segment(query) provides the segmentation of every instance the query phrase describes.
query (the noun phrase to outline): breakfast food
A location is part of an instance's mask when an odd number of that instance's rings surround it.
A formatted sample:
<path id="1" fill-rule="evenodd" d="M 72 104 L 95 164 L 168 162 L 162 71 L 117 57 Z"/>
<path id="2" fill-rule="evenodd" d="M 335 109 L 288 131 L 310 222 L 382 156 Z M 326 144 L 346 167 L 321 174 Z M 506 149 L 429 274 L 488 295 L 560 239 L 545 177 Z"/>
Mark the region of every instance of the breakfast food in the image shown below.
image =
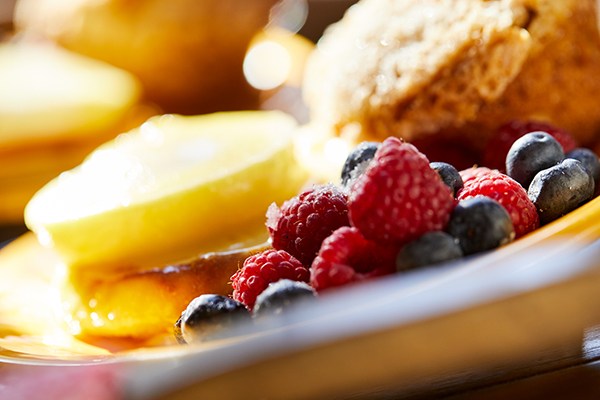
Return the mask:
<path id="1" fill-rule="evenodd" d="M 31 196 L 49 180 L 63 171 L 79 164 L 88 152 L 103 142 L 114 136 L 122 129 L 128 130 L 153 113 L 153 109 L 140 102 L 141 89 L 138 81 L 130 74 L 106 64 L 67 51 L 50 45 L 35 43 L 0 43 L 0 157 L 3 167 L 0 173 L 0 223 L 22 223 L 24 207 Z"/>
<path id="2" fill-rule="evenodd" d="M 485 253 L 506 245 L 538 228 L 540 218 L 544 224 L 573 210 L 591 199 L 594 188 L 593 173 L 578 160 L 561 157 L 550 166 L 540 164 L 535 167 L 533 183 L 527 187 L 501 172 L 483 167 L 470 168 L 459 172 L 451 165 L 429 161 L 416 147 L 391 136 L 380 144 L 368 142 L 359 144 L 349 155 L 342 171 L 340 189 L 348 196 L 337 196 L 333 185 L 318 186 L 285 202 L 281 210 L 272 205 L 267 214 L 267 224 L 273 248 L 247 258 L 242 267 L 231 277 L 235 309 L 245 306 L 253 318 L 244 313 L 244 321 L 238 321 L 243 328 L 269 328 L 260 324 L 261 317 L 269 313 L 260 310 L 272 302 L 282 305 L 277 314 L 294 304 L 295 295 L 298 299 L 313 298 L 316 291 L 320 295 L 335 288 L 395 273 L 403 274 L 410 270 L 444 264 L 468 256 Z M 202 331 L 223 328 L 218 337 L 232 336 L 245 332 L 234 323 L 225 325 L 203 318 L 193 319 L 187 328 L 197 335 L 190 335 L 179 342 L 207 341 L 215 338 Z M 330 212 L 335 216 L 345 201 L 349 212 L 349 219 L 341 227 L 329 226 L 322 217 Z M 194 312 L 204 295 L 189 304 L 176 324 L 176 334 Z M 535 142 L 541 133 L 531 131 L 515 142 L 508 153 L 521 149 L 523 143 Z M 353 214 L 357 202 L 368 202 L 368 213 Z M 297 243 L 309 242 L 309 248 L 319 247 L 315 258 L 312 250 L 298 252 Z M 560 149 L 560 144 L 547 133 L 542 133 L 552 142 L 552 146 Z M 554 201 L 542 208 L 538 196 Z M 537 181 L 547 185 L 538 191 Z M 310 228 L 311 222 L 324 229 Z M 286 250 L 300 256 L 303 261 L 297 259 Z M 310 286 L 305 282 L 310 273 Z M 352 177 L 350 186 L 345 178 Z M 321 231 L 330 232 L 322 236 Z M 559 191 L 565 195 L 556 196 Z"/>
<path id="3" fill-rule="evenodd" d="M 411 141 L 435 136 L 435 140 L 449 138 L 481 151 L 496 128 L 512 119 L 535 119 L 548 121 L 572 133 L 581 145 L 591 145 L 600 127 L 597 99 L 600 83 L 596 78 L 600 71 L 600 47 L 595 0 L 519 0 L 479 1 L 363 0 L 349 10 L 342 20 L 328 29 L 309 63 L 305 79 L 306 99 L 311 111 L 312 121 L 340 135 L 358 141 L 395 135 Z"/>
<path id="4" fill-rule="evenodd" d="M 452 216 L 446 228 L 449 234 L 457 240 L 464 255 L 471 255 L 494 249 L 512 242 L 515 237 L 515 230 L 510 216 L 505 208 L 498 202 L 489 197 L 483 196 L 477 197 L 469 198 L 458 203 L 453 211 Z"/>
<path id="5" fill-rule="evenodd" d="M 243 265 L 231 278 L 231 283 L 234 290 L 232 295 L 234 299 L 242 303 L 249 309 L 253 309 L 255 303 L 258 295 L 264 291 L 269 285 L 282 279 L 286 279 L 296 281 L 307 282 L 310 275 L 309 270 L 298 260 L 284 250 L 278 250 L 270 249 L 249 257 L 245 260 Z"/>
<path id="6" fill-rule="evenodd" d="M 528 187 L 534 177 L 540 170 L 548 168 L 560 162 L 564 157 L 564 152 L 562 146 L 550 135 L 544 132 L 532 132 L 518 139 L 509 150 L 506 160 L 506 166 L 507 174 L 517 181 L 524 187 Z"/>
<path id="7" fill-rule="evenodd" d="M 285 279 L 281 279 L 268 286 L 265 290 L 261 292 L 257 299 L 253 309 L 253 316 L 259 319 L 265 319 L 274 316 L 280 315 L 288 310 L 298 306 L 299 302 L 306 302 L 314 300 L 316 295 L 315 291 L 311 286 L 304 282 Z"/>
<path id="8" fill-rule="evenodd" d="M 483 164 L 489 168 L 505 171 L 506 167 L 506 158 L 511 147 L 516 140 L 528 133 L 535 132 L 544 132 L 550 135 L 560 143 L 564 153 L 568 153 L 577 147 L 577 142 L 570 133 L 551 124 L 538 121 L 514 119 L 502 125 L 492 133 L 486 145 L 482 156 Z"/>
<path id="9" fill-rule="evenodd" d="M 440 176 L 443 182 L 451 189 L 454 196 L 455 196 L 459 190 L 463 188 L 464 184 L 461 176 L 459 171 L 453 165 L 443 162 L 435 161 L 430 163 L 431 168 L 437 172 Z"/>
<path id="10" fill-rule="evenodd" d="M 245 257 L 265 246 L 264 212 L 274 199 L 283 200 L 295 194 L 307 178 L 294 159 L 292 139 L 296 124 L 293 118 L 280 112 L 246 111 L 187 117 L 169 115 L 154 117 L 139 127 L 99 147 L 78 167 L 63 174 L 49 183 L 32 198 L 25 211 L 26 222 L 42 243 L 59 253 L 66 267 L 63 273 L 65 303 L 74 328 L 89 334 L 112 336 L 147 336 L 170 329 L 173 319 L 190 299 L 205 291 L 225 294 L 231 291 L 227 280 Z"/>
<path id="11" fill-rule="evenodd" d="M 596 189 L 598 189 L 598 185 L 600 177 L 600 161 L 595 153 L 591 149 L 585 148 L 576 148 L 566 154 L 566 157 L 577 160 L 589 171 L 595 183 Z"/>
<path id="12" fill-rule="evenodd" d="M 540 214 L 541 223 L 548 223 L 573 210 L 588 201 L 594 196 L 595 186 L 593 178 L 587 169 L 578 161 L 574 159 L 566 158 L 556 165 L 541 171 L 535 176 L 529 187 L 528 193 Z"/>
<path id="13" fill-rule="evenodd" d="M 520 237 L 538 228 L 539 226 L 539 218 L 535 207 L 531 200 L 528 198 L 527 189 L 511 177 L 496 170 L 491 170 L 485 167 L 478 167 L 461 171 L 461 177 L 463 182 L 463 186 L 456 194 L 458 200 L 464 200 L 483 195 L 491 198 L 499 202 L 508 211 L 515 229 L 516 237 Z"/>
<path id="14" fill-rule="evenodd" d="M 320 247 L 321 242 L 335 230 L 340 227 L 349 225 L 347 201 L 346 194 L 333 185 L 322 185 L 313 187 L 286 201 L 279 207 L 274 203 L 268 208 L 266 225 L 273 245 L 278 248 L 284 250 L 305 264 L 310 265 L 314 259 Z"/>
<path id="15" fill-rule="evenodd" d="M 203 294 L 192 300 L 176 323 L 175 328 L 175 335 L 179 343 L 183 344 L 203 340 L 210 340 L 216 338 L 222 338 L 232 334 L 232 330 L 239 324 L 250 320 L 250 315 L 246 307 L 242 304 L 226 296 L 209 294 Z"/>
<path id="16" fill-rule="evenodd" d="M 426 233 L 426 234 L 402 247 L 396 259 L 396 267 L 398 271 L 405 271 L 422 267 L 426 267 L 461 258 L 464 254 L 462 249 L 455 237 L 445 232 L 439 231 Z"/>
<path id="17" fill-rule="evenodd" d="M 339 228 L 324 240 L 318 254 L 311 267 L 311 275 L 310 282 L 314 289 L 319 292 L 357 282 L 363 281 L 377 277 L 391 274 L 395 269 L 394 262 L 397 251 L 396 246 L 383 245 L 374 241 L 366 239 L 359 229 L 347 226 Z"/>
<path id="18" fill-rule="evenodd" d="M 358 83 L 347 94 L 351 101 L 343 106 L 351 115 L 364 85 L 411 85 L 415 102 L 401 109 L 393 97 L 393 123 L 408 125 L 390 125 L 390 114 L 383 97 L 371 104 L 377 115 L 361 114 L 374 119 L 333 123 L 342 135 L 358 125 L 359 138 L 370 137 L 377 141 L 362 144 L 347 157 L 342 169 L 343 185 L 324 184 L 300 191 L 308 178 L 293 155 L 303 143 L 294 120 L 286 114 L 257 112 L 222 113 L 190 117 L 163 114 L 97 148 L 79 167 L 62 174 L 34 195 L 25 212 L 26 222 L 45 246 L 61 259 L 56 280 L 61 292 L 61 317 L 75 335 L 144 339 L 171 332 L 173 321 L 177 340 L 188 342 L 212 336 L 212 325 L 228 324 L 230 314 L 259 316 L 261 309 L 280 304 L 278 285 L 284 293 L 322 294 L 345 285 L 492 250 L 529 234 L 540 226 L 540 215 L 547 212 L 518 181 L 499 171 L 478 167 L 458 170 L 447 163 L 432 163 L 417 147 L 395 136 L 413 139 L 429 133 L 442 137 L 455 131 L 470 137 L 470 127 L 490 105 L 505 100 L 511 104 L 510 87 L 524 77 L 525 65 L 534 65 L 535 27 L 539 20 L 560 14 L 562 8 L 542 1 L 523 6 L 516 1 L 500 0 L 496 2 L 389 2 L 392 10 L 400 9 L 409 16 L 429 4 L 433 13 L 423 15 L 436 21 L 435 32 L 465 18 L 468 24 L 457 23 L 449 38 L 463 37 L 465 32 L 474 33 L 456 47 L 430 44 L 434 55 L 416 70 L 402 71 L 393 84 L 382 75 L 370 75 L 375 64 L 388 69 L 387 57 L 364 57 L 366 74 L 345 75 Z M 320 80 L 325 79 L 322 111 L 317 104 L 312 111 L 336 118 L 328 92 L 345 74 L 308 76 L 309 100 Z M 441 100 L 443 113 L 427 107 L 432 93 L 450 94 L 450 103 Z M 586 189 L 594 189 L 590 169 L 580 161 L 560 159 L 561 164 L 572 164 L 588 177 Z M 367 13 L 379 11 L 384 1 L 364 0 L 355 9 Z M 428 37 L 429 24 L 419 19 L 401 29 L 424 28 L 416 34 Z M 545 164 L 528 173 L 537 177 L 556 167 Z M 377 42 L 385 49 L 398 45 L 390 35 Z M 471 83 L 459 97 L 452 89 L 467 80 Z M 332 71 L 352 58 L 342 58 L 325 66 Z M 327 52 L 328 35 L 314 59 L 317 66 L 321 51 Z M 565 183 L 550 178 L 541 180 L 562 187 Z M 480 147 L 487 132 L 472 141 Z M 589 132 L 583 129 L 576 132 L 581 141 Z M 571 11 L 580 9 L 571 2 L 563 3 Z M 592 197 L 577 198 L 577 207 Z M 570 205 L 558 212 L 559 216 L 573 209 Z M 328 124 L 315 113 L 315 123 Z M 337 152 L 345 156 L 347 147 L 338 147 Z M 373 25 L 367 24 L 358 33 L 369 31 Z M 385 12 L 378 21 L 388 21 Z"/>
<path id="19" fill-rule="evenodd" d="M 201 295 L 191 301 L 175 324 L 174 334 L 179 344 L 188 344 L 232 337 L 238 335 L 254 321 L 268 321 L 270 317 L 275 317 L 299 306 L 300 303 L 306 303 L 315 299 L 316 294 L 313 288 L 305 282 L 287 279 L 278 279 L 261 292 L 251 314 L 245 304 L 226 296 L 206 294 Z"/>
<path id="20" fill-rule="evenodd" d="M 267 23 L 270 9 L 277 0 L 254 0 L 250 2 L 207 0 L 141 0 L 131 1 L 113 0 L 105 1 L 81 0 L 21 0 L 16 3 L 15 24 L 18 32 L 30 36 L 47 38 L 71 50 L 112 64 L 130 72 L 139 78 L 149 99 L 157 103 L 165 112 L 194 114 L 226 110 L 256 108 L 258 104 L 258 92 L 250 87 L 245 80 L 242 69 L 243 60 L 250 41 Z"/>
<path id="21" fill-rule="evenodd" d="M 273 306 L 277 315 L 298 301 L 319 296 L 334 289 L 379 277 L 442 264 L 452 267 L 462 257 L 485 253 L 506 245 L 540 228 L 540 218 L 545 225 L 557 217 L 554 208 L 541 208 L 535 197 L 536 185 L 526 186 L 504 173 L 484 167 L 474 167 L 459 171 L 447 163 L 431 162 L 413 145 L 390 136 L 381 143 L 363 142 L 347 155 L 338 184 L 317 185 L 284 202 L 280 207 L 273 203 L 268 209 L 266 226 L 273 248 L 248 257 L 230 279 L 234 290 L 231 298 L 217 298 L 228 303 L 206 310 L 207 301 L 216 297 L 204 294 L 190 303 L 175 324 L 176 337 L 180 343 L 200 342 L 242 334 L 249 329 L 269 329 L 269 324 L 260 324 Z M 535 174 L 534 182 L 561 170 L 561 179 L 553 183 L 562 187 L 570 185 L 576 193 L 586 192 L 585 196 L 554 196 L 561 216 L 592 199 L 594 185 L 592 168 L 585 167 L 579 160 L 565 158 L 560 144 L 548 133 L 530 132 L 517 139 L 509 150 L 509 154 L 520 151 L 525 143 L 535 142 L 540 135 L 551 141 L 552 147 L 560 150 L 561 157 L 550 165 L 532 162 L 531 172 Z M 587 164 L 594 165 L 599 162 L 597 156 L 586 152 Z M 564 164 L 577 165 L 578 175 L 565 170 Z M 232 321 L 232 310 L 243 315 L 243 320 Z M 541 156 L 535 152 L 528 157 L 534 161 Z"/>

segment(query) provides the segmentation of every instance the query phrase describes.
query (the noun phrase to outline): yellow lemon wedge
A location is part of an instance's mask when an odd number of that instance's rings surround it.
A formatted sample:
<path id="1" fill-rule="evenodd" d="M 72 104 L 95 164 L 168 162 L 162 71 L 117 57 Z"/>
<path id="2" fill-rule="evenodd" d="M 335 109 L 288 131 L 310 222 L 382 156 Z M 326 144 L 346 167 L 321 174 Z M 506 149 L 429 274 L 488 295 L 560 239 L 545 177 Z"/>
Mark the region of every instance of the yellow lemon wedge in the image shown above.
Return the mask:
<path id="1" fill-rule="evenodd" d="M 232 247 L 248 233 L 264 226 L 265 211 L 272 201 L 280 202 L 294 195 L 306 180 L 305 174 L 295 161 L 293 146 L 293 136 L 297 126 L 292 116 L 276 111 L 240 111 L 194 116 L 165 115 L 151 118 L 139 127 L 104 144 L 91 153 L 81 165 L 60 175 L 35 194 L 25 209 L 25 222 L 45 246 L 54 247 L 71 269 L 146 268 L 191 257 L 206 251 L 218 251 Z"/>

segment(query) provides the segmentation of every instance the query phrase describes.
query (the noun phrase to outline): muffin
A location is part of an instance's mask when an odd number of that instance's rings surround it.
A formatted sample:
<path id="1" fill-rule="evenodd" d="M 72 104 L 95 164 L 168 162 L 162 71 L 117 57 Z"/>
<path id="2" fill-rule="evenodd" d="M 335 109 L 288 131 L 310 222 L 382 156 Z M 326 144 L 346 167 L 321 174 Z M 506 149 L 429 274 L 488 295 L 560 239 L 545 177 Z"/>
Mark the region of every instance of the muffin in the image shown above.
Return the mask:
<path id="1" fill-rule="evenodd" d="M 595 0 L 510 0 L 488 1 L 456 0 L 362 0 L 350 9 L 341 20 L 326 31 L 309 63 L 304 86 L 306 99 L 314 123 L 354 141 L 395 135 L 414 142 L 429 137 L 457 138 L 480 150 L 498 126 L 512 119 L 534 119 L 549 122 L 569 131 L 585 146 L 595 141 L 600 125 L 600 113 L 597 99 L 600 83 L 596 78 L 600 70 L 600 47 Z"/>

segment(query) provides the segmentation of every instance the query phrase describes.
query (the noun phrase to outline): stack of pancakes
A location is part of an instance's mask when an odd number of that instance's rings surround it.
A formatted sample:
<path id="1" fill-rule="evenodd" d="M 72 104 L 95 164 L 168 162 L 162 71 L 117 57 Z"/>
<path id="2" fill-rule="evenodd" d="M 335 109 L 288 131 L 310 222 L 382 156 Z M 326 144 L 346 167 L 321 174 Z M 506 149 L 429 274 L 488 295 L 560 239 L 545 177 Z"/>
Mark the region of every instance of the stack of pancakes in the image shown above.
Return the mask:
<path id="1" fill-rule="evenodd" d="M 277 0 L 258 0 L 242 4 L 236 1 L 152 0 L 121 1 L 57 0 L 17 0 L 15 4 L 13 23 L 14 31 L 6 34 L 0 50 L 0 155 L 3 167 L 0 171 L 0 242 L 23 230 L 23 207 L 35 192 L 58 174 L 79 164 L 88 153 L 102 143 L 138 125 L 152 115 L 159 113 L 196 114 L 220 110 L 258 108 L 259 92 L 248 85 L 243 76 L 242 63 L 251 38 L 264 27 L 269 17 L 269 9 Z"/>
<path id="2" fill-rule="evenodd" d="M 107 139 L 147 118 L 154 111 L 140 102 L 141 88 L 136 78 L 130 74 L 106 64 L 71 53 L 48 44 L 34 43 L 5 43 L 0 45 L 0 110 L 0 157 L 2 164 L 0 171 L 0 225 L 19 226 L 23 220 L 23 210 L 30 197 L 47 182 L 62 172 L 79 164 L 88 152 Z"/>

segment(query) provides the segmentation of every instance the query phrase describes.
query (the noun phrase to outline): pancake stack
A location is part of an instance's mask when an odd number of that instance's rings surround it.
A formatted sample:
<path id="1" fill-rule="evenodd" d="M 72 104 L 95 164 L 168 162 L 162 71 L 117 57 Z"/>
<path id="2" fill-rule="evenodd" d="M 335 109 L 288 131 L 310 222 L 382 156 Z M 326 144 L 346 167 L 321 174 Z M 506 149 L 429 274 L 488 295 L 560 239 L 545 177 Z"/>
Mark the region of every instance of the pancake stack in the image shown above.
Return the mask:
<path id="1" fill-rule="evenodd" d="M 62 172 L 80 163 L 89 151 L 128 127 L 135 126 L 154 112 L 151 107 L 143 105 L 140 101 L 142 90 L 138 80 L 130 74 L 107 64 L 75 54 L 46 43 L 5 43 L 0 45 L 0 146 L 0 157 L 2 164 L 0 171 L 0 225 L 18 226 L 23 223 L 23 210 L 30 197 L 47 182 Z"/>

